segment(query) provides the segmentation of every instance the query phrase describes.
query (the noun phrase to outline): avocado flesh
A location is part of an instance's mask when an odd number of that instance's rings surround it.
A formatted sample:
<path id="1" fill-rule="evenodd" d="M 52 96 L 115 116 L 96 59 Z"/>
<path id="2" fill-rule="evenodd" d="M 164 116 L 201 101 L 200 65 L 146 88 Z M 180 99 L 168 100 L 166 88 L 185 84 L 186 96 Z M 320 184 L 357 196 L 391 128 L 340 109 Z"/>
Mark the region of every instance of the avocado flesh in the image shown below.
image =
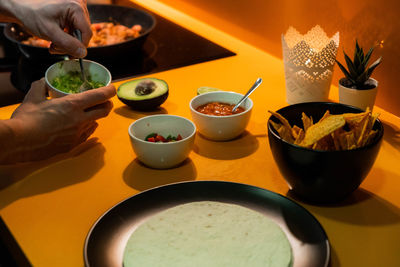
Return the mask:
<path id="1" fill-rule="evenodd" d="M 168 96 L 169 90 L 168 86 L 166 82 L 162 80 L 154 78 L 144 78 L 142 79 L 133 80 L 125 83 L 121 84 L 117 91 L 117 95 L 120 101 L 134 109 L 139 110 L 143 110 L 145 111 L 154 109 L 164 103 Z M 151 87 L 155 90 L 151 90 L 151 93 L 142 95 L 138 95 L 135 90 L 138 85 L 143 85 L 144 82 L 152 82 L 155 86 Z"/>
<path id="2" fill-rule="evenodd" d="M 168 86 L 165 81 L 153 78 L 143 78 L 145 79 L 140 79 L 127 82 L 122 84 L 119 88 L 117 93 L 119 98 L 123 98 L 129 100 L 142 100 L 155 98 L 168 92 Z M 149 94 L 141 95 L 136 94 L 135 89 L 141 82 L 146 81 L 144 80 L 149 80 L 153 82 L 156 86 L 155 85 L 155 90 Z"/>

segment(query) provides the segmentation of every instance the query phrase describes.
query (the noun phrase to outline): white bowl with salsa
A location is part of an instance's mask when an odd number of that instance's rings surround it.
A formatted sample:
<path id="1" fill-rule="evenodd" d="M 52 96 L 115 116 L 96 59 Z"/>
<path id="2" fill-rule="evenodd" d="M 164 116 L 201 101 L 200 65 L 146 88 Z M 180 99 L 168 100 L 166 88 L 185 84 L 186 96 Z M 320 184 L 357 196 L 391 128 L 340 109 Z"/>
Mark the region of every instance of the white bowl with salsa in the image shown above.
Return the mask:
<path id="1" fill-rule="evenodd" d="M 164 114 L 159 115 L 150 115 L 137 120 L 130 125 L 128 131 L 132 147 L 137 157 L 137 159 L 149 167 L 159 169 L 164 169 L 176 167 L 180 164 L 187 158 L 193 147 L 196 131 L 196 127 L 194 123 L 188 119 L 180 116 Z"/>
<path id="2" fill-rule="evenodd" d="M 52 65 L 46 70 L 45 79 L 48 89 L 50 97 L 53 98 L 61 97 L 70 94 L 79 93 L 79 87 L 83 82 L 81 76 L 81 72 L 79 62 L 76 58 L 73 60 L 68 60 L 57 62 Z M 108 85 L 112 82 L 111 74 L 107 68 L 96 62 L 83 59 L 83 64 L 87 78 L 93 89 Z"/>
<path id="3" fill-rule="evenodd" d="M 196 96 L 189 102 L 192 118 L 198 129 L 199 133 L 208 139 L 218 141 L 225 141 L 233 139 L 241 135 L 245 130 L 249 122 L 253 105 L 253 101 L 249 98 L 246 99 L 236 111 L 237 112 L 232 113 L 232 109 L 244 95 L 235 92 L 221 91 L 215 91 L 201 94 Z"/>

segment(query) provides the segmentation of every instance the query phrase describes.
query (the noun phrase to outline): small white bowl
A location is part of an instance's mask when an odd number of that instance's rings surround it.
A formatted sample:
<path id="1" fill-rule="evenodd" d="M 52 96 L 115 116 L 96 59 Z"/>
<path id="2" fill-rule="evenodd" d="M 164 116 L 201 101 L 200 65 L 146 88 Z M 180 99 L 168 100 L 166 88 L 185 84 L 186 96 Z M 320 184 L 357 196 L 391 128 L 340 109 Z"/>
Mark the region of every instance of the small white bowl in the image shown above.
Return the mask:
<path id="1" fill-rule="evenodd" d="M 235 92 L 219 91 L 214 92 L 205 93 L 195 96 L 190 102 L 190 107 L 192 118 L 198 129 L 199 133 L 208 139 L 218 141 L 225 141 L 233 139 L 237 137 L 242 133 L 243 133 L 250 119 L 253 103 L 251 99 L 247 98 L 241 106 L 245 109 L 245 111 L 237 114 L 225 116 L 221 116 L 207 115 L 196 111 L 196 108 L 204 104 L 211 102 L 220 102 L 232 104 L 237 104 L 243 95 Z"/>
<path id="2" fill-rule="evenodd" d="M 137 120 L 130 125 L 128 130 L 132 147 L 138 159 L 147 166 L 158 169 L 165 169 L 175 167 L 185 160 L 193 147 L 196 130 L 196 127 L 193 122 L 183 117 L 172 115 L 150 115 Z M 156 133 L 166 137 L 169 135 L 176 136 L 179 134 L 182 136 L 182 140 L 165 143 L 156 143 L 145 141 L 146 136 L 152 133 Z"/>
<path id="3" fill-rule="evenodd" d="M 68 60 L 57 62 L 50 66 L 46 71 L 45 75 L 45 79 L 48 89 L 50 97 L 54 98 L 60 97 L 71 94 L 60 90 L 52 86 L 51 82 L 58 76 L 67 74 L 68 72 L 77 71 L 81 72 L 78 58 L 73 60 Z M 107 68 L 100 64 L 96 62 L 88 60 L 83 59 L 83 65 L 87 76 L 90 76 L 93 81 L 100 82 L 106 86 L 110 84 L 112 79 L 111 74 Z"/>

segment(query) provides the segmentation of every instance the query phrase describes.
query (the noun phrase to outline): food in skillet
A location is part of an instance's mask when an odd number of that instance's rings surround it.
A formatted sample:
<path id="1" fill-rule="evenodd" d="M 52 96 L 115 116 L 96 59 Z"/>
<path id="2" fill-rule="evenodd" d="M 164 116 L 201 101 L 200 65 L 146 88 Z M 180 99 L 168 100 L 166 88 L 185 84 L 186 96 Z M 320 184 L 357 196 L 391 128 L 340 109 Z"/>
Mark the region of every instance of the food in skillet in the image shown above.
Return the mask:
<path id="1" fill-rule="evenodd" d="M 71 71 L 64 75 L 61 75 L 57 77 L 51 82 L 52 86 L 56 88 L 61 91 L 68 93 L 80 93 L 79 88 L 82 84 L 83 82 L 81 77 L 81 73 L 77 71 Z M 98 82 L 92 80 L 91 76 L 88 76 L 87 79 L 88 83 L 90 84 L 92 88 L 98 88 L 106 85 L 104 83 Z"/>
<path id="2" fill-rule="evenodd" d="M 91 26 L 93 35 L 89 43 L 88 47 L 95 47 L 102 46 L 111 45 L 119 43 L 133 39 L 139 36 L 142 29 L 141 25 L 137 24 L 131 27 L 129 27 L 122 25 L 116 24 L 109 22 L 92 23 Z M 24 44 L 31 45 L 33 46 L 48 47 L 50 46 L 50 41 L 44 40 L 34 36 L 29 38 L 21 42 Z"/>
<path id="3" fill-rule="evenodd" d="M 202 266 L 213 267 L 228 266 L 232 267 L 245 266 L 257 266 L 270 267 L 274 266 L 285 267 L 292 266 L 292 249 L 289 241 L 285 233 L 280 226 L 266 216 L 251 209 L 238 205 L 212 201 L 198 201 L 175 206 L 157 214 L 145 221 L 134 231 L 127 242 L 123 256 L 123 267 L 138 266 Z"/>
<path id="4" fill-rule="evenodd" d="M 379 114 L 372 114 L 368 108 L 365 112 L 359 113 L 348 113 L 337 115 L 331 115 L 328 109 L 322 118 L 316 123 L 313 122 L 313 118 L 307 116 L 303 111 L 302 115 L 303 128 L 296 125 L 292 127 L 286 119 L 280 114 L 269 110 L 269 112 L 278 119 L 281 123 L 270 121 L 271 125 L 278 133 L 280 137 L 286 141 L 296 145 L 317 150 L 333 151 L 344 150 L 349 150 L 359 148 L 369 144 L 375 136 L 377 131 L 373 130 L 373 126 Z"/>

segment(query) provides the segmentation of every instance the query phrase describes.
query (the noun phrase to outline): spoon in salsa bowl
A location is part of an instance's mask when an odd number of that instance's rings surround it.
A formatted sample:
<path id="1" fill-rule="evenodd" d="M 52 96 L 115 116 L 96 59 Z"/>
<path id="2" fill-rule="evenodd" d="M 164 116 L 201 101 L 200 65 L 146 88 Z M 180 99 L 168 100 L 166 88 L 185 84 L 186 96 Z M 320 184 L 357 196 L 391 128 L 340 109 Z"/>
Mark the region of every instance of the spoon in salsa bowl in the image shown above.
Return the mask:
<path id="1" fill-rule="evenodd" d="M 240 99 L 238 103 L 233 107 L 232 112 L 235 112 L 238 107 L 244 102 L 257 87 L 262 83 L 262 79 L 260 78 L 259 77 L 256 81 L 244 96 Z"/>

